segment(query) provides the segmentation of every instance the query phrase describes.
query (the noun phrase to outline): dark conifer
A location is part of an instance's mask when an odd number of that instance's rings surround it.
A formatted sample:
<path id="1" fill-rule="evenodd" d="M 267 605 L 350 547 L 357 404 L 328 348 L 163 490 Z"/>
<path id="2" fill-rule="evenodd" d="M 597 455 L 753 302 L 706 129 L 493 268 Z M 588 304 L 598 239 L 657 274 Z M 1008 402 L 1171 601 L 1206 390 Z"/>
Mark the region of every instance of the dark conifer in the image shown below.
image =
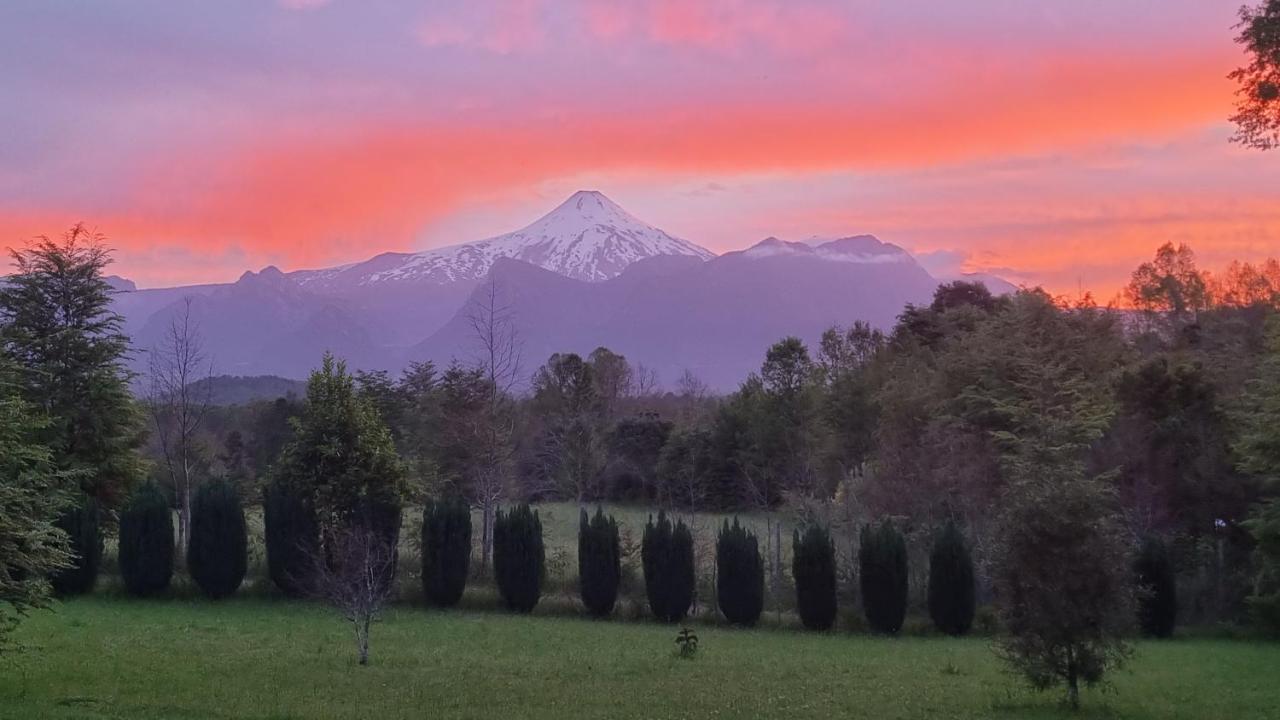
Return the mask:
<path id="1" fill-rule="evenodd" d="M 494 570 L 499 591 L 508 608 L 518 612 L 532 612 L 540 599 L 545 563 L 542 526 L 538 513 L 527 504 L 522 504 L 507 512 L 499 511 L 496 516 L 494 531 Z"/>
<path id="2" fill-rule="evenodd" d="M 726 519 L 717 540 L 717 597 L 719 608 L 727 620 L 733 624 L 749 627 L 757 622 L 763 609 L 764 595 L 764 579 L 763 566 L 756 536 L 741 526 L 736 516 L 731 527 Z"/>
<path id="3" fill-rule="evenodd" d="M 428 503 L 423 509 L 422 540 L 422 579 L 424 592 L 429 602 L 440 607 L 451 607 L 457 604 L 464 591 L 469 570 L 472 527 L 470 508 L 462 499 L 455 497 L 441 501 Z"/>
<path id="4" fill-rule="evenodd" d="M 121 575 L 128 592 L 139 597 L 159 594 L 168 588 L 172 576 L 174 549 L 174 530 L 170 504 L 161 490 L 152 483 L 137 489 L 119 518 L 119 562 Z"/>
<path id="5" fill-rule="evenodd" d="M 805 627 L 812 630 L 829 630 L 833 625 L 837 609 L 836 582 L 836 569 L 834 547 L 827 529 L 811 525 L 802 536 L 798 529 L 793 535 L 793 575 L 796 587 L 798 612 Z"/>
<path id="6" fill-rule="evenodd" d="M 247 570 L 247 533 L 244 513 L 238 493 L 233 485 L 223 480 L 215 480 L 202 485 L 196 492 L 192 501 L 190 536 L 187 553 L 187 568 L 192 578 L 208 598 L 219 599 L 232 595 L 239 589 Z"/>
<path id="7" fill-rule="evenodd" d="M 878 527 L 864 526 L 861 533 L 859 552 L 860 578 L 863 604 L 866 617 L 871 627 L 878 632 L 892 635 L 899 632 L 905 618 L 908 586 L 906 546 L 904 536 L 886 519 Z"/>
<path id="8" fill-rule="evenodd" d="M 692 533 L 681 519 L 673 525 L 664 512 L 660 511 L 656 523 L 651 516 L 646 526 L 642 542 L 642 562 L 649 606 L 655 617 L 664 622 L 675 622 L 684 618 L 692 605 L 695 581 Z"/>
<path id="9" fill-rule="evenodd" d="M 616 520 L 611 516 L 606 516 L 599 507 L 594 517 L 589 519 L 585 509 L 580 511 L 580 528 L 578 542 L 579 577 L 581 598 L 589 613 L 597 617 L 608 616 L 613 610 L 617 599 L 621 575 L 619 530 Z"/>
<path id="10" fill-rule="evenodd" d="M 930 557 L 930 570 L 928 592 L 928 603 L 930 616 L 934 624 L 940 631 L 956 636 L 966 634 L 971 628 L 975 611 L 975 588 L 973 563 L 969 549 L 962 534 L 953 522 L 949 522 L 935 539 Z"/>

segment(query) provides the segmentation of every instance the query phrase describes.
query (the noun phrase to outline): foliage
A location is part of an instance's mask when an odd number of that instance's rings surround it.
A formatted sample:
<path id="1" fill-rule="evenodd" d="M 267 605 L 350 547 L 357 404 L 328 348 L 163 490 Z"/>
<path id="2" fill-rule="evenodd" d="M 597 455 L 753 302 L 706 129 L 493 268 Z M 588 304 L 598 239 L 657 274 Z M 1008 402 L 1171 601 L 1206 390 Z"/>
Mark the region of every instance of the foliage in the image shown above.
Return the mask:
<path id="1" fill-rule="evenodd" d="M 837 608 L 836 566 L 834 546 L 827 529 L 811 524 L 802 535 L 797 529 L 793 538 L 793 574 L 797 596 L 797 609 L 804 626 L 811 630 L 826 630 L 831 628 L 835 620 Z"/>
<path id="2" fill-rule="evenodd" d="M 196 492 L 192 500 L 190 536 L 187 552 L 187 568 L 192 578 L 206 596 L 215 599 L 227 598 L 238 590 L 246 574 L 248 554 L 248 542 L 244 511 L 236 488 L 227 481 L 213 480 L 202 485 Z"/>
<path id="3" fill-rule="evenodd" d="M 310 559 L 319 546 L 319 531 L 311 498 L 283 482 L 275 479 L 266 486 L 263 496 L 264 532 L 269 575 L 274 584 L 287 595 L 297 597 L 308 593 L 309 584 Z"/>
<path id="4" fill-rule="evenodd" d="M 21 393 L 31 405 L 42 408 L 50 419 L 41 430 L 41 440 L 50 447 L 56 468 L 76 473 L 84 490 L 108 508 L 114 508 L 144 473 L 138 450 L 143 440 L 141 415 L 129 391 L 130 374 L 123 367 L 130 343 L 121 330 L 123 318 L 112 309 L 111 290 L 102 273 L 111 260 L 102 236 L 91 233 L 82 225 L 75 225 L 58 241 L 41 236 L 30 247 L 12 252 L 15 270 L 0 287 L 0 338 L 7 353 L 17 364 Z"/>
<path id="5" fill-rule="evenodd" d="M 102 559 L 103 543 L 98 504 L 92 496 L 82 495 L 78 504 L 72 505 L 63 511 L 56 524 L 68 536 L 72 558 L 68 566 L 53 573 L 50 578 L 53 589 L 60 596 L 84 594 L 92 591 L 96 583 Z"/>
<path id="6" fill-rule="evenodd" d="M 612 613 L 617 599 L 621 577 L 620 539 L 617 521 L 611 516 L 605 516 L 601 508 L 597 508 L 596 514 L 590 520 L 585 509 L 581 509 L 578 539 L 578 567 L 581 599 L 588 612 L 595 617 L 604 617 Z"/>
<path id="7" fill-rule="evenodd" d="M 308 382 L 307 403 L 302 416 L 293 420 L 293 438 L 284 448 L 273 470 L 275 479 L 309 499 L 323 538 L 349 526 L 359 508 L 385 504 L 398 505 L 405 489 L 403 472 L 388 426 L 381 420 L 370 396 L 356 392 L 354 381 L 343 362 L 326 353 L 319 370 L 313 372 Z"/>
<path id="8" fill-rule="evenodd" d="M 693 544 L 692 534 L 682 519 L 672 523 L 664 511 L 659 511 L 656 522 L 650 517 L 642 537 L 641 555 L 647 596 L 650 609 L 655 617 L 664 622 L 676 622 L 684 618 L 692 605 L 695 583 Z"/>
<path id="9" fill-rule="evenodd" d="M 874 528 L 869 525 L 862 527 L 858 552 L 860 586 L 865 615 L 871 627 L 878 632 L 893 635 L 900 631 L 905 617 L 908 596 L 907 555 L 905 539 L 902 534 L 887 518 Z"/>
<path id="10" fill-rule="evenodd" d="M 1269 150 L 1280 144 L 1280 0 L 1263 0 L 1257 7 L 1245 6 L 1240 9 L 1239 34 L 1235 41 L 1244 47 L 1249 56 L 1249 63 L 1231 73 L 1230 78 L 1238 83 L 1236 112 L 1230 119 L 1236 126 L 1236 133 L 1231 139 L 1248 147 Z"/>
<path id="11" fill-rule="evenodd" d="M 1138 587 L 1137 599 L 1138 625 L 1143 634 L 1151 637 L 1166 638 L 1171 636 L 1176 624 L 1178 609 L 1176 576 L 1167 546 L 1157 537 L 1148 537 L 1142 544 L 1134 563 L 1134 572 Z"/>
<path id="12" fill-rule="evenodd" d="M 444 500 L 427 503 L 423 509 L 421 546 L 422 550 L 422 580 L 424 592 L 430 602 L 441 607 L 453 607 L 461 598 L 467 581 L 471 556 L 472 524 L 470 508 L 461 498 L 454 496 Z"/>
<path id="13" fill-rule="evenodd" d="M 727 518 L 717 538 L 716 551 L 716 586 L 718 607 L 728 621 L 736 625 L 748 627 L 755 625 L 763 611 L 764 595 L 764 578 L 763 565 L 756 536 L 740 525 L 736 516 L 731 527 Z"/>
<path id="14" fill-rule="evenodd" d="M 545 556 L 542 524 L 537 512 L 527 504 L 521 504 L 507 512 L 499 510 L 495 519 L 494 538 L 494 570 L 499 592 L 508 608 L 517 612 L 527 613 L 532 611 L 540 599 L 545 571 Z"/>
<path id="15" fill-rule="evenodd" d="M 1254 619 L 1263 629 L 1273 635 L 1280 635 L 1280 500 L 1272 499 L 1260 505 L 1246 524 L 1257 544 L 1255 549 L 1256 567 L 1253 590 L 1248 599 L 1250 609 Z"/>
<path id="16" fill-rule="evenodd" d="M 73 561 L 72 550 L 66 534 L 56 523 L 70 502 L 73 478 L 55 468 L 47 448 L 33 441 L 43 424 L 31 415 L 28 405 L 13 392 L 9 376 L 13 370 L 5 363 L 0 363 L 0 474 L 0 578 L 0 654 L 10 647 L 9 636 L 21 619 L 33 610 L 49 607 L 50 597 L 49 575 L 69 569 Z"/>
<path id="17" fill-rule="evenodd" d="M 174 549 L 174 530 L 170 504 L 163 492 L 153 484 L 147 484 L 135 491 L 119 518 L 119 562 L 121 575 L 128 593 L 138 596 L 153 596 L 165 591 L 169 586 L 173 571 Z"/>
<path id="18" fill-rule="evenodd" d="M 958 636 L 968 633 L 973 623 L 975 611 L 975 590 L 974 567 L 969 547 L 963 535 L 954 522 L 949 521 L 935 538 L 930 557 L 928 593 L 928 608 L 931 620 L 937 629 L 951 635 Z"/>
<path id="19" fill-rule="evenodd" d="M 1249 386 L 1251 403 L 1245 415 L 1245 426 L 1237 449 L 1245 472 L 1261 479 L 1273 497 L 1256 506 L 1245 525 L 1255 541 L 1254 560 L 1255 571 L 1253 589 L 1248 599 L 1249 606 L 1254 618 L 1262 627 L 1275 634 L 1280 634 L 1280 502 L 1273 494 L 1280 491 L 1280 317 L 1273 318 L 1268 330 L 1267 341 L 1268 354 L 1258 376 Z"/>
<path id="20" fill-rule="evenodd" d="M 1181 320 L 1207 309 L 1210 299 L 1208 285 L 1203 274 L 1197 270 L 1193 251 L 1185 243 L 1175 246 L 1171 243 L 1166 243 L 1158 249 L 1154 261 L 1140 265 L 1133 273 L 1131 280 L 1125 291 L 1125 298 L 1136 308 L 1150 312 L 1168 313 L 1174 320 Z"/>
<path id="21" fill-rule="evenodd" d="M 677 648 L 677 656 L 686 660 L 691 660 L 696 657 L 699 646 L 699 638 L 691 629 L 686 627 L 681 630 L 676 636 L 675 641 Z"/>

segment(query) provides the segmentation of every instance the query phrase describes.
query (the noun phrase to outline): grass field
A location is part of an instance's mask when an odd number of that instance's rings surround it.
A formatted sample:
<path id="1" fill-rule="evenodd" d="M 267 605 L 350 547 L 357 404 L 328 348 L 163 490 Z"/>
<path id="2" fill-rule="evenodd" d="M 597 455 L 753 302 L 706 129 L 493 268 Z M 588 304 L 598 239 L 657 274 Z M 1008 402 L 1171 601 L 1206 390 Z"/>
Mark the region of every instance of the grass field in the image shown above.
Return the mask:
<path id="1" fill-rule="evenodd" d="M 375 627 L 370 667 L 356 666 L 348 627 L 323 607 L 263 599 L 142 601 L 102 596 L 72 601 L 28 619 L 17 635 L 30 649 L 0 665 L 0 718 L 399 718 L 462 717 L 701 718 L 1182 718 L 1238 720 L 1280 717 L 1280 645 L 1204 639 L 1141 644 L 1129 668 L 1116 675 L 1111 691 L 1087 691 L 1082 712 L 1074 715 L 1057 704 L 1058 696 L 1029 693 L 1003 673 L 984 639 L 911 638 L 887 639 L 856 635 L 698 627 L 702 648 L 692 662 L 673 657 L 675 629 L 654 624 L 547 617 L 517 617 L 494 612 L 439 612 L 400 606 Z"/>

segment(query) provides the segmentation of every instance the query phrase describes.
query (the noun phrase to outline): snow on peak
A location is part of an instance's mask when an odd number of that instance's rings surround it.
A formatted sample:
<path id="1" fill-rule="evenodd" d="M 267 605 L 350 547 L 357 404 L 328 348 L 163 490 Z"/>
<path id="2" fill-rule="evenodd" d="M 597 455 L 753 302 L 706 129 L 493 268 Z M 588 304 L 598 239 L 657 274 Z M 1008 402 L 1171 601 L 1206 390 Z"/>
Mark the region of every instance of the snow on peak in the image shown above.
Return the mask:
<path id="1" fill-rule="evenodd" d="M 299 281 L 305 285 L 362 285 L 391 280 L 407 280 L 443 283 L 481 278 L 486 275 L 496 259 L 502 257 L 518 259 L 571 278 L 587 281 L 602 281 L 616 276 L 632 263 L 655 256 L 682 255 L 708 259 L 715 255 L 702 247 L 671 235 L 636 218 L 598 191 L 581 189 L 554 209 L 523 229 L 479 241 L 402 255 L 387 254 L 348 268 L 300 273 Z"/>
<path id="2" fill-rule="evenodd" d="M 749 259 L 758 259 L 781 256 L 800 256 L 836 262 L 871 264 L 913 262 L 911 256 L 901 248 L 889 243 L 885 243 L 870 235 L 861 235 L 834 239 L 810 238 L 803 242 L 784 241 L 774 237 L 770 237 L 741 252 L 742 256 Z"/>

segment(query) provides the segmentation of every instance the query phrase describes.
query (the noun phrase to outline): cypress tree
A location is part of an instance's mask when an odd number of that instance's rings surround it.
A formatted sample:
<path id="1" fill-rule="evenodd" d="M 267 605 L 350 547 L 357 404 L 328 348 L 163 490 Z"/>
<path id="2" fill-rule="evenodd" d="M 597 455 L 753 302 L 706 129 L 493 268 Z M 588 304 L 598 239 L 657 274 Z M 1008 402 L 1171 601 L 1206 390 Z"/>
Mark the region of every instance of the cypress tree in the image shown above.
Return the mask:
<path id="1" fill-rule="evenodd" d="M 136 491 L 119 518 L 119 562 L 121 574 L 128 593 L 138 596 L 151 596 L 162 592 L 168 588 L 172 576 L 174 548 L 174 531 L 170 505 L 162 491 L 153 484 L 147 484 Z"/>
<path id="2" fill-rule="evenodd" d="M 834 623 L 837 611 L 836 570 L 834 548 L 828 530 L 817 526 L 810 526 L 802 536 L 798 530 L 793 534 L 793 575 L 796 587 L 798 612 L 805 627 L 811 630 L 829 630 Z"/>
<path id="3" fill-rule="evenodd" d="M 731 527 L 726 519 L 717 539 L 717 597 L 719 608 L 727 620 L 736 625 L 751 627 L 757 622 L 763 609 L 764 595 L 764 580 L 763 567 L 756 536 L 741 526 L 736 516 Z"/>
<path id="4" fill-rule="evenodd" d="M 214 480 L 203 485 L 197 490 L 192 500 L 190 533 L 187 552 L 188 572 L 205 595 L 214 599 L 228 597 L 237 591 L 245 576 L 247 565 L 247 535 L 245 517 L 238 493 L 230 483 L 222 480 Z"/>
<path id="5" fill-rule="evenodd" d="M 310 566 L 319 543 L 319 531 L 313 507 L 306 497 L 278 479 L 269 483 L 264 490 L 264 524 L 269 576 L 275 585 L 288 596 L 297 597 L 309 591 Z"/>
<path id="6" fill-rule="evenodd" d="M 58 595 L 65 596 L 89 593 L 95 586 L 100 567 L 103 546 L 98 505 L 93 496 L 84 496 L 80 504 L 66 509 L 57 521 L 56 526 L 67 534 L 72 555 L 71 565 L 52 574 L 50 578 L 53 589 Z"/>
<path id="7" fill-rule="evenodd" d="M 956 636 L 965 634 L 971 629 L 975 611 L 975 588 L 973 563 L 969 549 L 962 534 L 952 521 L 948 523 L 935 539 L 930 556 L 930 568 L 928 592 L 928 603 L 930 616 L 934 624 L 940 631 Z"/>
<path id="8" fill-rule="evenodd" d="M 1139 626 L 1144 635 L 1160 638 L 1171 637 L 1176 624 L 1177 610 L 1177 592 L 1174 568 L 1165 543 L 1158 538 L 1150 537 L 1143 542 L 1135 562 L 1135 575 L 1139 587 L 1137 607 Z"/>
<path id="9" fill-rule="evenodd" d="M 646 526 L 642 542 L 642 562 L 648 600 L 651 611 L 657 619 L 667 622 L 675 622 L 684 618 L 692 604 L 695 582 L 692 534 L 682 519 L 673 525 L 667 517 L 664 511 L 660 511 L 656 523 L 651 515 Z"/>
<path id="10" fill-rule="evenodd" d="M 589 520 L 585 509 L 580 511 L 580 528 L 578 542 L 579 577 L 581 598 L 589 613 L 597 617 L 608 616 L 613 610 L 617 599 L 621 575 L 619 530 L 616 520 L 611 516 L 605 516 L 599 507 L 594 517 Z"/>
<path id="11" fill-rule="evenodd" d="M 426 503 L 423 512 L 422 535 L 422 581 L 425 595 L 432 604 L 441 607 L 451 607 L 457 604 L 463 594 L 469 570 L 472 528 L 470 508 L 461 498 L 454 497 L 443 501 Z"/>
<path id="12" fill-rule="evenodd" d="M 870 626 L 876 631 L 891 635 L 899 632 L 905 618 L 908 587 L 906 546 L 904 536 L 886 519 L 875 529 L 865 525 L 861 531 L 859 553 L 861 589 L 865 614 Z"/>
<path id="13" fill-rule="evenodd" d="M 508 608 L 515 611 L 527 613 L 532 611 L 540 599 L 545 563 L 542 526 L 538 513 L 527 504 L 522 504 L 506 513 L 500 511 L 496 514 L 494 532 L 494 569 L 499 591 Z"/>

